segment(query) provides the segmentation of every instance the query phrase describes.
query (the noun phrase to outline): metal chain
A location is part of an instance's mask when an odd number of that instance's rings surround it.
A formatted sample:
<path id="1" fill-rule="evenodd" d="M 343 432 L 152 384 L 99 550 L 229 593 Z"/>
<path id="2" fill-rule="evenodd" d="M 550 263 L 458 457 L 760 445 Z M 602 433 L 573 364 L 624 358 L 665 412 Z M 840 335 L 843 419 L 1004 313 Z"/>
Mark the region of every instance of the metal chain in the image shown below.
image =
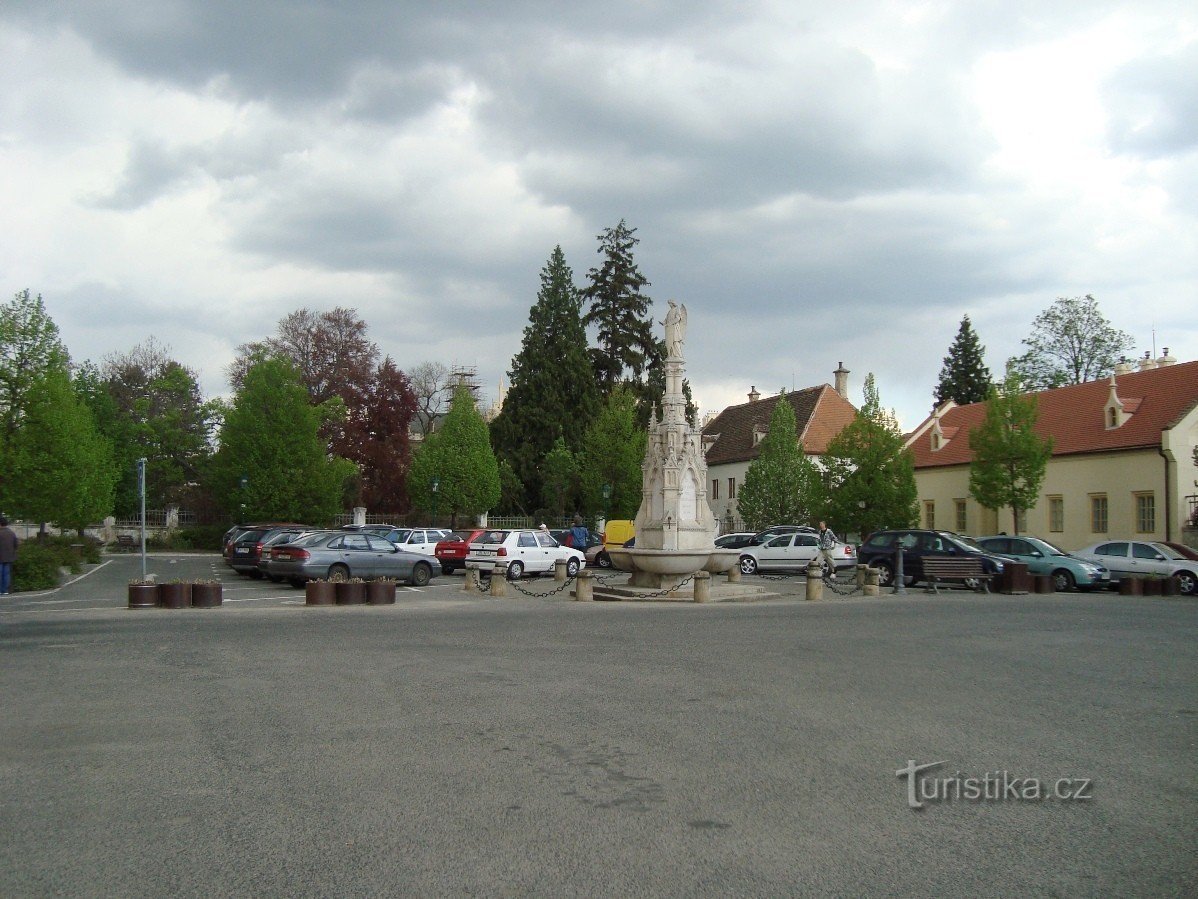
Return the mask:
<path id="1" fill-rule="evenodd" d="M 641 600 L 666 596 L 676 591 L 682 587 L 693 581 L 696 575 L 694 573 L 673 587 L 650 593 L 642 594 L 637 594 L 636 599 Z"/>
<path id="2" fill-rule="evenodd" d="M 543 593 L 530 591 L 523 588 L 515 581 L 509 581 L 508 584 L 519 592 L 527 596 L 538 598 L 552 596 L 562 592 L 574 583 L 576 578 L 567 578 L 567 580 L 553 590 Z"/>
<path id="3" fill-rule="evenodd" d="M 838 595 L 845 596 L 854 594 L 857 590 L 855 577 L 850 581 L 837 581 L 833 573 L 825 576 L 823 580 L 825 585 Z M 846 589 L 841 589 L 839 585 L 843 585 Z"/>

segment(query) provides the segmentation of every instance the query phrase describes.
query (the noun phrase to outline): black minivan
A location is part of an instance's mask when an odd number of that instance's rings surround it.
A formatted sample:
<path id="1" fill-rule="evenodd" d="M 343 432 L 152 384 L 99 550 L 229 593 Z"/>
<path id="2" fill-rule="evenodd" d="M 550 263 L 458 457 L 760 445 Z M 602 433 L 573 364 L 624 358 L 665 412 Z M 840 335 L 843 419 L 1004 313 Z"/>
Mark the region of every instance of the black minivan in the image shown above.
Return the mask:
<path id="1" fill-rule="evenodd" d="M 913 583 L 924 580 L 922 560 L 926 556 L 953 556 L 976 557 L 982 561 L 982 570 L 991 575 L 1001 574 L 1003 567 L 1003 559 L 982 549 L 968 537 L 946 531 L 918 529 L 895 529 L 874 532 L 859 549 L 858 564 L 878 569 L 880 585 L 888 585 L 893 583 L 896 551 L 901 546 L 903 553 L 904 580 Z"/>

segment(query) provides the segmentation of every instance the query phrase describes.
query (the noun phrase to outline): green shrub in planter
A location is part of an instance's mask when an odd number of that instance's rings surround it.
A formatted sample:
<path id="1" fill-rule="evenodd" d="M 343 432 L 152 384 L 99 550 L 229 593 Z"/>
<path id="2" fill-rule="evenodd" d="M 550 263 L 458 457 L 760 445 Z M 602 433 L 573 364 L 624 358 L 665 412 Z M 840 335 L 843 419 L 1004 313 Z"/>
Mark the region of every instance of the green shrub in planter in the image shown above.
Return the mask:
<path id="1" fill-rule="evenodd" d="M 44 545 L 38 541 L 30 540 L 21 542 L 13 568 L 13 591 L 24 591 L 50 589 L 58 586 L 60 578 L 59 569 L 63 563 L 61 550 L 52 545 Z"/>

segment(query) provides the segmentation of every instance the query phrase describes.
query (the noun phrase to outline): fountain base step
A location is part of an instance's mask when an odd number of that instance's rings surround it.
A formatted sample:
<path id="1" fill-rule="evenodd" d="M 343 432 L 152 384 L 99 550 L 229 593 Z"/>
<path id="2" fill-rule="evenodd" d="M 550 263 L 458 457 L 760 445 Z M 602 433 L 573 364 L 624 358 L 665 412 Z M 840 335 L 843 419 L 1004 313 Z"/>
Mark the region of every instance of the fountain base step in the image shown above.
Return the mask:
<path id="1" fill-rule="evenodd" d="M 670 602 L 694 602 L 693 581 L 660 596 L 661 590 L 648 587 L 640 587 L 626 583 L 622 584 L 604 583 L 593 588 L 593 599 L 597 601 Z M 762 586 L 739 584 L 713 584 L 710 589 L 710 602 L 750 602 L 779 595 Z"/>

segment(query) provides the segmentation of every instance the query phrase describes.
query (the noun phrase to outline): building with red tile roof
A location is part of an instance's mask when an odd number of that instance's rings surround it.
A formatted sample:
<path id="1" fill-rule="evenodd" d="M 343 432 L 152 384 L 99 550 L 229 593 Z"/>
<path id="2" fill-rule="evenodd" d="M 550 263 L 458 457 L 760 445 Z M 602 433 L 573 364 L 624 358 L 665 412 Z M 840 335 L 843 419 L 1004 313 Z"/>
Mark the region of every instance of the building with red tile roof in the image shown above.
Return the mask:
<path id="1" fill-rule="evenodd" d="M 1070 551 L 1109 537 L 1181 541 L 1183 529 L 1192 518 L 1198 468 L 1192 455 L 1198 442 L 1198 362 L 1175 364 L 1166 351 L 1161 360 L 1141 359 L 1139 371 L 1124 363 L 1110 378 L 1035 393 L 1039 411 L 1036 432 L 1053 440 L 1052 454 L 1037 506 L 1028 510 L 1018 531 L 1042 537 Z M 907 437 L 914 456 L 922 524 L 980 536 L 1016 530 L 1011 510 L 985 510 L 969 495 L 970 432 L 984 422 L 986 403 L 958 406 L 950 401 L 938 408 Z"/>
<path id="2" fill-rule="evenodd" d="M 722 532 L 741 529 L 742 525 L 737 510 L 736 495 L 750 464 L 759 456 L 758 444 L 767 432 L 777 402 L 784 397 L 794 410 L 799 441 L 807 455 L 817 458 L 825 451 L 830 440 L 854 419 L 857 409 L 846 399 L 848 371 L 841 365 L 835 373 L 836 387 L 825 384 L 764 398 L 752 387 L 748 402 L 728 407 L 702 428 L 708 474 L 708 499 Z"/>

